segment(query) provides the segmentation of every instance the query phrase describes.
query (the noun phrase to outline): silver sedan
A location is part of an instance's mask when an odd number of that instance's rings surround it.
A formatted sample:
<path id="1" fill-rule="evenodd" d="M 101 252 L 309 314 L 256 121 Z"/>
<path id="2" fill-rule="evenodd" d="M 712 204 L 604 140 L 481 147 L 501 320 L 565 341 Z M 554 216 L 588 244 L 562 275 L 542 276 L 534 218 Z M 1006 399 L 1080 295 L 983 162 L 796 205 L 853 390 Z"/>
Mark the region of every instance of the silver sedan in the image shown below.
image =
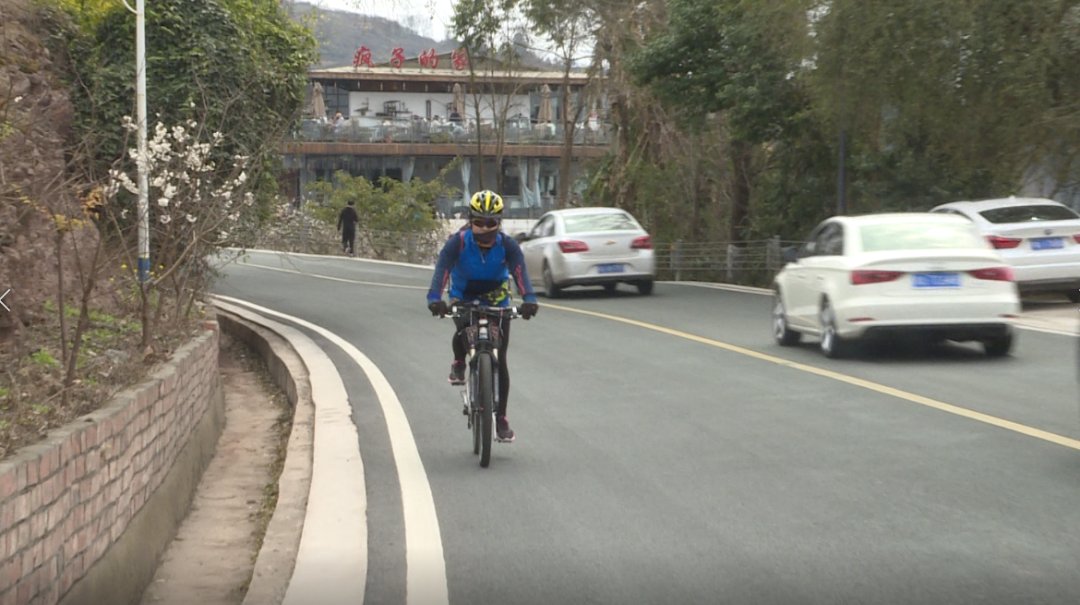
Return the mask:
<path id="1" fill-rule="evenodd" d="M 599 285 L 609 292 L 613 292 L 619 282 L 633 284 L 642 295 L 652 293 L 655 276 L 655 264 L 651 238 L 634 217 L 624 210 L 616 208 L 591 207 L 554 210 L 544 214 L 530 231 L 515 236 L 521 244 L 530 277 L 535 281 L 539 278 L 548 297 L 558 297 L 565 287 L 584 285 Z"/>

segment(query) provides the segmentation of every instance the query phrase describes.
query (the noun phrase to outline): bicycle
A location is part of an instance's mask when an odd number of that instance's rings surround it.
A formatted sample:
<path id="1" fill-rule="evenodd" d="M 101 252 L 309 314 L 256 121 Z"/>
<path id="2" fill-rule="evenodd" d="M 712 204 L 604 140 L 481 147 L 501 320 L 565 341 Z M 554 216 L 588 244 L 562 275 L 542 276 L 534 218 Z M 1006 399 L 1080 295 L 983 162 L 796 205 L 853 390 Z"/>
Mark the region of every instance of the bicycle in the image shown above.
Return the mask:
<path id="1" fill-rule="evenodd" d="M 464 406 L 462 413 L 468 418 L 467 426 L 473 433 L 473 453 L 479 455 L 480 467 L 489 467 L 495 413 L 498 409 L 499 379 L 498 352 L 502 337 L 500 328 L 503 319 L 512 319 L 520 317 L 517 307 L 493 307 L 475 303 L 462 305 L 455 304 L 451 308 L 448 317 L 466 319 L 464 330 L 467 343 L 466 359 L 469 370 L 462 396 Z"/>

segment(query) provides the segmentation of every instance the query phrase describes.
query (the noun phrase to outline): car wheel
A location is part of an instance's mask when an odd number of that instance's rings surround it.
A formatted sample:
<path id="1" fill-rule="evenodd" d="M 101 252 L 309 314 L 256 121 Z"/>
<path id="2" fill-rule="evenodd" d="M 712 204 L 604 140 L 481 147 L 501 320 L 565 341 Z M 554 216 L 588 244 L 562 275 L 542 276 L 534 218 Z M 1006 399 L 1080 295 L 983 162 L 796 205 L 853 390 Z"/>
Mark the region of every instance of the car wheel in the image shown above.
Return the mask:
<path id="1" fill-rule="evenodd" d="M 549 264 L 545 261 L 542 272 L 543 281 L 546 295 L 550 298 L 558 298 L 561 294 L 561 289 L 555 285 Z"/>
<path id="2" fill-rule="evenodd" d="M 1009 355 L 1015 340 L 1011 329 L 1001 335 L 986 339 L 982 342 L 985 354 L 990 357 L 1001 357 Z"/>
<path id="3" fill-rule="evenodd" d="M 773 319 L 773 329 L 774 337 L 777 343 L 782 346 L 791 346 L 797 344 L 801 339 L 801 334 L 789 328 L 786 316 L 786 311 L 781 297 L 778 290 L 774 296 Z"/>
<path id="4" fill-rule="evenodd" d="M 837 334 L 836 319 L 835 314 L 829 303 L 825 301 L 822 306 L 820 313 L 821 336 L 820 341 L 820 348 L 823 354 L 829 358 L 841 358 L 847 351 L 847 343 Z"/>
<path id="5" fill-rule="evenodd" d="M 617 283 L 613 282 L 603 284 L 604 292 L 610 295 L 614 294 L 617 288 Z"/>
<path id="6" fill-rule="evenodd" d="M 1080 303 L 1080 289 L 1072 289 L 1065 292 L 1066 297 L 1073 303 Z"/>
<path id="7" fill-rule="evenodd" d="M 653 280 L 643 280 L 636 282 L 637 291 L 642 295 L 648 295 L 652 293 L 654 284 Z"/>

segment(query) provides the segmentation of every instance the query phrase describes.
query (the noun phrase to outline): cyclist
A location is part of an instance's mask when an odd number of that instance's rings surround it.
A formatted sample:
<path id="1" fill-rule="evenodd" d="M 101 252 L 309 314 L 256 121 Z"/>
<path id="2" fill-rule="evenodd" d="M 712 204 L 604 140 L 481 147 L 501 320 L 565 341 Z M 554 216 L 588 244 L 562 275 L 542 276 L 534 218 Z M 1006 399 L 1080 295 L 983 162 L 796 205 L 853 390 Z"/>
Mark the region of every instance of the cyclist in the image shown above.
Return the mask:
<path id="1" fill-rule="evenodd" d="M 538 305 L 529 280 L 521 250 L 517 242 L 499 230 L 504 206 L 502 197 L 490 190 L 476 192 L 470 199 L 468 224 L 449 237 L 439 254 L 427 299 L 432 315 L 442 317 L 448 315 L 450 304 L 477 302 L 490 306 L 508 307 L 511 301 L 509 283 L 511 276 L 524 302 L 519 309 L 522 318 L 528 320 L 538 313 Z M 504 317 L 499 326 L 502 337 L 498 354 L 499 372 L 499 408 L 496 412 L 496 436 L 498 441 L 513 442 L 515 435 L 509 425 L 506 413 L 510 380 L 507 364 L 507 351 L 510 333 L 510 319 Z M 453 385 L 464 384 L 466 345 L 464 330 L 465 318 L 455 318 L 455 332 L 452 338 L 453 360 L 448 381 Z M 441 298 L 449 281 L 449 305 Z"/>

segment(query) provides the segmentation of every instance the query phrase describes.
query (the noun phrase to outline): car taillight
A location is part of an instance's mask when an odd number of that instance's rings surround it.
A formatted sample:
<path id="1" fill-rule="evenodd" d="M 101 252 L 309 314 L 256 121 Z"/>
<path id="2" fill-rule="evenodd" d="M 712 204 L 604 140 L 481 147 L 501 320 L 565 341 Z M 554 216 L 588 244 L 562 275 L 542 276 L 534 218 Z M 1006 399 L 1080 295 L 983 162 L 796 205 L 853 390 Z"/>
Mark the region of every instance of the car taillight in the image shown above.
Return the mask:
<path id="1" fill-rule="evenodd" d="M 630 247 L 633 249 L 652 249 L 651 237 L 649 235 L 645 235 L 636 238 L 633 240 Z"/>
<path id="2" fill-rule="evenodd" d="M 1073 239 L 1078 243 L 1080 243 L 1080 234 L 1075 234 L 1074 236 L 1073 234 Z"/>
<path id="3" fill-rule="evenodd" d="M 558 242 L 558 245 L 562 253 L 575 253 L 588 251 L 589 247 L 585 242 L 577 240 L 563 240 Z"/>
<path id="4" fill-rule="evenodd" d="M 851 274 L 851 285 L 861 285 L 887 282 L 893 281 L 901 277 L 904 273 L 900 271 L 874 270 L 854 270 Z"/>
<path id="5" fill-rule="evenodd" d="M 1011 238 L 995 235 L 991 235 L 986 238 L 995 249 L 1009 249 L 1018 247 L 1022 241 L 1020 238 Z"/>
<path id="6" fill-rule="evenodd" d="M 969 271 L 968 273 L 974 277 L 983 280 L 1006 281 L 1014 281 L 1013 270 L 1009 267 L 992 267 Z"/>

